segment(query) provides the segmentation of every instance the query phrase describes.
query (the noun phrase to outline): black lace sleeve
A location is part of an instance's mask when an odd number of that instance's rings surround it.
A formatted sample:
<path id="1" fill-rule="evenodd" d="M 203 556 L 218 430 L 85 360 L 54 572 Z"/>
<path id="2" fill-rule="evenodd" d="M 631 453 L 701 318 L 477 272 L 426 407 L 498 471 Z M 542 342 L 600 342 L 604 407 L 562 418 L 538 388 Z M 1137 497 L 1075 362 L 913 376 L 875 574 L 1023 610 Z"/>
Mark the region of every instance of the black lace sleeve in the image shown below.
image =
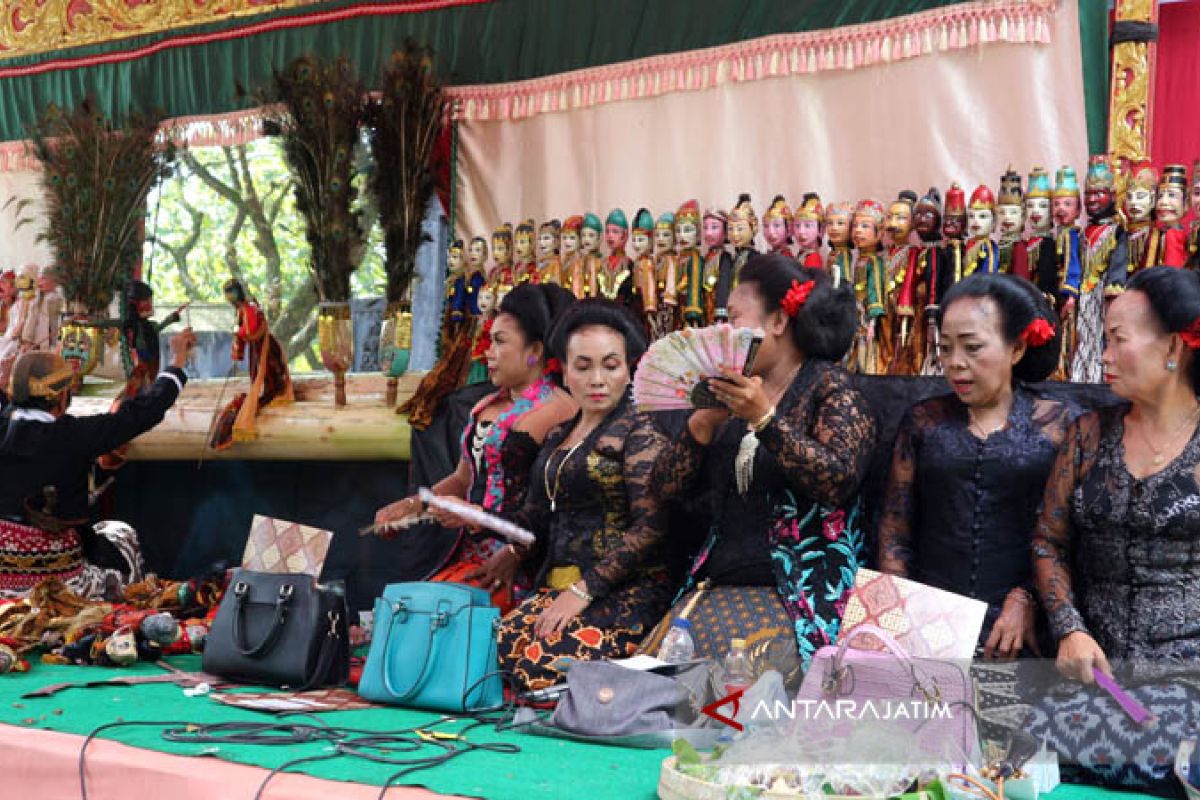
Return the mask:
<path id="1" fill-rule="evenodd" d="M 757 436 L 762 447 L 772 454 L 793 489 L 819 503 L 838 507 L 848 501 L 858 489 L 869 463 L 875 439 L 875 423 L 865 399 L 850 385 L 848 377 L 842 369 L 830 368 L 816 380 L 812 404 L 816 411 L 811 426 L 806 423 L 806 402 L 797 402 L 790 412 L 776 417 Z"/>
<path id="2" fill-rule="evenodd" d="M 1046 610 L 1052 634 L 1057 641 L 1074 631 L 1087 631 L 1086 624 L 1076 606 L 1072 586 L 1071 561 L 1072 529 L 1070 519 L 1071 502 L 1076 488 L 1095 462 L 1100 438 L 1101 418 L 1096 412 L 1080 418 L 1068 427 L 1046 485 L 1042 505 L 1032 538 L 1034 580 L 1037 591 Z"/>
<path id="3" fill-rule="evenodd" d="M 667 438 L 646 415 L 634 415 L 628 425 L 615 425 L 597 443 L 597 448 L 606 445 L 623 447 L 622 479 L 628 504 L 628 527 L 619 543 L 598 560 L 583 576 L 587 591 L 598 599 L 631 577 L 665 535 L 667 520 L 661 494 L 654 485 L 655 465 L 667 448 Z"/>
<path id="4" fill-rule="evenodd" d="M 920 414 L 920 405 L 906 412 L 898 431 L 885 491 L 883 510 L 879 525 L 879 563 L 881 571 L 892 575 L 907 576 L 914 558 L 913 539 L 916 470 L 915 443 L 920 435 L 917 418 Z"/>
<path id="5" fill-rule="evenodd" d="M 692 435 L 689 427 L 685 424 L 681 432 L 667 443 L 653 470 L 652 482 L 664 499 L 680 499 L 698 486 L 705 449 Z"/>

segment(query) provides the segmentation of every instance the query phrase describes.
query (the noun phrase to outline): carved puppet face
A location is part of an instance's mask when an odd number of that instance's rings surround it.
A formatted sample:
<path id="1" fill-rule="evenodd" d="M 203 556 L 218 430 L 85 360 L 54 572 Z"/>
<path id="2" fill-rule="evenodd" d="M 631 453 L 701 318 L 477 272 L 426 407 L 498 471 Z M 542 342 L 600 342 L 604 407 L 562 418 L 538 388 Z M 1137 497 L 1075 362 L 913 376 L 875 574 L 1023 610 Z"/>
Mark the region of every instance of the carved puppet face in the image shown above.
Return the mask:
<path id="1" fill-rule="evenodd" d="M 562 256 L 566 258 L 578 252 L 580 248 L 580 233 L 576 230 L 564 230 L 561 235 L 560 242 Z"/>
<path id="2" fill-rule="evenodd" d="M 511 256 L 509 242 L 505 237 L 493 237 L 492 244 L 493 257 L 497 264 L 506 264 L 511 262 Z"/>
<path id="3" fill-rule="evenodd" d="M 1200 176 L 1193 175 L 1193 180 L 1190 191 L 1190 204 L 1192 208 L 1200 208 Z"/>
<path id="4" fill-rule="evenodd" d="M 965 232 L 967 220 L 965 213 L 954 213 L 945 215 L 943 222 L 942 231 L 944 239 L 962 239 Z"/>
<path id="5" fill-rule="evenodd" d="M 847 246 L 850 242 L 851 219 L 849 214 L 844 212 L 835 212 L 828 215 L 826 219 L 826 235 L 831 246 Z"/>
<path id="6" fill-rule="evenodd" d="M 1052 211 L 1055 224 L 1065 227 L 1073 225 L 1079 218 L 1081 211 L 1079 198 L 1075 196 L 1067 196 L 1065 197 L 1054 197 L 1052 201 Z"/>
<path id="7" fill-rule="evenodd" d="M 718 217 L 710 217 L 703 219 L 703 241 L 706 247 L 710 248 L 714 248 L 722 246 L 726 239 L 726 227 L 725 222 Z"/>
<path id="8" fill-rule="evenodd" d="M 898 246 L 906 244 L 912 229 L 913 215 L 912 208 L 907 202 L 895 202 L 889 208 L 885 224 L 885 230 L 889 235 L 893 244 Z"/>
<path id="9" fill-rule="evenodd" d="M 557 252 L 559 243 L 558 238 L 555 234 L 552 229 L 543 229 L 538 236 L 538 253 L 541 258 L 548 258 Z"/>
<path id="10" fill-rule="evenodd" d="M 636 229 L 632 232 L 631 241 L 635 255 L 639 257 L 648 255 L 651 251 L 651 238 L 649 232 L 640 229 Z"/>
<path id="11" fill-rule="evenodd" d="M 929 204 L 922 204 L 917 206 L 914 215 L 914 228 L 923 242 L 937 242 L 941 237 L 941 214 L 938 208 Z"/>
<path id="12" fill-rule="evenodd" d="M 788 245 L 789 233 L 787 221 L 780 217 L 772 216 L 765 221 L 764 226 L 764 237 L 771 249 L 776 250 Z"/>
<path id="13" fill-rule="evenodd" d="M 985 238 L 990 236 L 995 227 L 995 214 L 990 208 L 971 208 L 968 213 L 968 235 L 973 238 Z"/>
<path id="14" fill-rule="evenodd" d="M 489 317 L 496 306 L 497 301 L 495 291 L 491 288 L 486 286 L 480 289 L 478 300 L 478 304 L 483 318 Z"/>
<path id="15" fill-rule="evenodd" d="M 591 254 L 598 251 L 600 242 L 600 233 L 596 230 L 590 227 L 584 227 L 580 235 L 580 249 L 585 254 Z"/>
<path id="16" fill-rule="evenodd" d="M 1156 204 L 1156 217 L 1159 222 L 1176 223 L 1183 215 L 1186 209 L 1184 192 L 1180 186 L 1168 185 L 1160 188 Z"/>
<path id="17" fill-rule="evenodd" d="M 1050 198 L 1042 197 L 1031 197 L 1026 199 L 1025 203 L 1028 219 L 1032 229 L 1035 233 L 1044 234 L 1049 232 L 1053 226 L 1053 217 L 1051 211 L 1051 203 Z"/>
<path id="18" fill-rule="evenodd" d="M 690 220 L 677 223 L 675 227 L 675 236 L 678 247 L 681 250 L 692 249 L 698 247 L 699 236 L 699 232 L 696 224 Z"/>
<path id="19" fill-rule="evenodd" d="M 863 250 L 871 250 L 878 246 L 880 238 L 880 229 L 874 217 L 864 214 L 859 214 L 854 216 L 852 234 L 852 240 L 856 248 Z"/>
<path id="20" fill-rule="evenodd" d="M 39 292 L 53 292 L 59 285 L 56 274 L 50 271 L 43 270 L 39 272 L 36 281 L 36 285 Z"/>
<path id="21" fill-rule="evenodd" d="M 517 259 L 524 262 L 532 259 L 533 253 L 533 249 L 532 234 L 525 231 L 520 231 L 516 233 L 514 241 L 514 248 Z"/>
<path id="22" fill-rule="evenodd" d="M 820 246 L 821 232 L 821 224 L 819 220 L 813 219 L 801 219 L 793 222 L 792 229 L 793 237 L 800 248 L 807 250 L 817 250 Z"/>
<path id="23" fill-rule="evenodd" d="M 450 274 L 457 274 L 461 272 L 464 266 L 463 251 L 461 247 L 451 247 L 448 252 L 448 270 Z"/>
<path id="24" fill-rule="evenodd" d="M 610 253 L 617 253 L 624 250 L 629 234 L 627 229 L 619 225 L 610 223 L 605 226 L 605 241 Z"/>
<path id="25" fill-rule="evenodd" d="M 1095 187 L 1086 189 L 1084 196 L 1084 204 L 1090 219 L 1096 219 L 1105 217 L 1111 214 L 1114 201 L 1113 190 L 1106 188 Z"/>
<path id="26" fill-rule="evenodd" d="M 728 224 L 728 237 L 731 244 L 735 247 L 749 247 L 753 244 L 754 230 L 749 219 L 733 219 Z"/>
<path id="27" fill-rule="evenodd" d="M 656 225 L 654 233 L 654 249 L 656 254 L 660 254 L 674 251 L 675 247 L 675 234 L 673 225 Z"/>
<path id="28" fill-rule="evenodd" d="M 1132 222 L 1148 222 L 1151 218 L 1155 202 L 1155 193 L 1153 189 L 1141 186 L 1133 186 L 1128 191 L 1125 198 L 1124 209 L 1128 219 Z"/>
<path id="29" fill-rule="evenodd" d="M 1024 207 L 1020 204 L 1003 204 L 997 206 L 996 213 L 998 229 L 1001 237 L 1007 239 L 1013 239 L 1019 237 L 1024 227 Z"/>
<path id="30" fill-rule="evenodd" d="M 16 295 L 16 286 L 15 279 L 11 276 L 0 277 L 0 300 L 5 301 L 10 301 L 14 299 Z"/>
<path id="31" fill-rule="evenodd" d="M 488 256 L 488 249 L 484 240 L 480 239 L 475 239 L 470 243 L 468 251 L 468 262 L 473 269 L 483 269 Z"/>

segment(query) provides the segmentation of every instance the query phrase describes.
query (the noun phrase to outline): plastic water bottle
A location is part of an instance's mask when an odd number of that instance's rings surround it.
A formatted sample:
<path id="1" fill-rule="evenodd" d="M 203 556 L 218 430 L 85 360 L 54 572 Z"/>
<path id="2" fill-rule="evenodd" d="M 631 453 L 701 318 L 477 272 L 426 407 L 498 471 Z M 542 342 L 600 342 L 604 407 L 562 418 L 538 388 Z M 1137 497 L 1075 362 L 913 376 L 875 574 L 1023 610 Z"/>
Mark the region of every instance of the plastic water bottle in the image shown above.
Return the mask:
<path id="1" fill-rule="evenodd" d="M 658 654 L 659 660 L 669 663 L 676 664 L 690 661 L 694 658 L 695 650 L 694 640 L 691 635 L 691 622 L 684 618 L 677 618 L 673 622 L 660 647 Z"/>
<path id="2" fill-rule="evenodd" d="M 745 639 L 735 638 L 731 640 L 730 649 L 723 662 L 724 682 L 726 693 L 731 695 L 734 691 L 747 689 L 754 683 L 754 678 L 750 663 L 745 650 Z"/>

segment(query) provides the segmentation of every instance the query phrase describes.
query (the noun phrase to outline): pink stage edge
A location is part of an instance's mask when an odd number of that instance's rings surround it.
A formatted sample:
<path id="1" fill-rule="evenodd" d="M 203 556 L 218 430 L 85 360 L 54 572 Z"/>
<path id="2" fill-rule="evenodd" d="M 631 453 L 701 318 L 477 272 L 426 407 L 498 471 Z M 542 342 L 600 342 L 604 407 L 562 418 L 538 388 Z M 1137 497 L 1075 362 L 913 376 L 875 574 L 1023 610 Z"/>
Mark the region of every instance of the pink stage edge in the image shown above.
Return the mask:
<path id="1" fill-rule="evenodd" d="M 265 769 L 206 758 L 196 758 L 158 753 L 104 740 L 94 740 L 87 749 L 87 783 L 89 800 L 126 800 L 130 797 L 169 797 L 174 800 L 243 800 L 252 796 L 268 773 Z M 3 798 L 79 798 L 78 756 L 85 738 L 77 735 L 0 725 L 0 772 L 4 777 Z M 264 800 L 287 798 L 291 800 L 375 800 L 380 787 L 319 779 L 301 775 L 275 775 L 263 796 Z M 388 790 L 387 800 L 429 800 L 445 797 L 420 788 L 398 787 Z"/>

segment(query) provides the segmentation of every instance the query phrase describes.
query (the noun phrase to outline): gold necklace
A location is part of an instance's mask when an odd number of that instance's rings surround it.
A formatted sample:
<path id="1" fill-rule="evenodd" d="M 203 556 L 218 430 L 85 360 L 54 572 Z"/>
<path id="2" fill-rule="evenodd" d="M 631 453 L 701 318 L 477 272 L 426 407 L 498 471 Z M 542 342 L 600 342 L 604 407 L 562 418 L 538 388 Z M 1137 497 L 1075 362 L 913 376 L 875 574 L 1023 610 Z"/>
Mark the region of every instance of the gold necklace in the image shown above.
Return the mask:
<path id="1" fill-rule="evenodd" d="M 574 453 L 586 440 L 586 435 L 568 450 L 560 462 L 556 470 L 552 489 L 549 475 L 550 463 L 551 459 L 548 458 L 543 473 L 543 479 L 545 491 L 550 503 L 550 509 L 553 514 L 556 510 L 556 499 L 559 492 L 561 474 L 566 463 Z M 559 452 L 557 448 L 555 452 Z"/>
<path id="2" fill-rule="evenodd" d="M 1145 429 L 1145 423 L 1139 423 L 1138 427 L 1138 431 L 1144 441 L 1154 454 L 1152 462 L 1156 466 L 1161 466 L 1166 459 L 1162 453 L 1162 448 L 1156 448 L 1150 439 Z M 1180 425 L 1173 429 L 1166 442 L 1164 448 L 1172 443 L 1181 431 L 1185 429 L 1189 422 L 1194 422 L 1200 410 L 1200 405 L 1199 405 L 1186 416 Z"/>

